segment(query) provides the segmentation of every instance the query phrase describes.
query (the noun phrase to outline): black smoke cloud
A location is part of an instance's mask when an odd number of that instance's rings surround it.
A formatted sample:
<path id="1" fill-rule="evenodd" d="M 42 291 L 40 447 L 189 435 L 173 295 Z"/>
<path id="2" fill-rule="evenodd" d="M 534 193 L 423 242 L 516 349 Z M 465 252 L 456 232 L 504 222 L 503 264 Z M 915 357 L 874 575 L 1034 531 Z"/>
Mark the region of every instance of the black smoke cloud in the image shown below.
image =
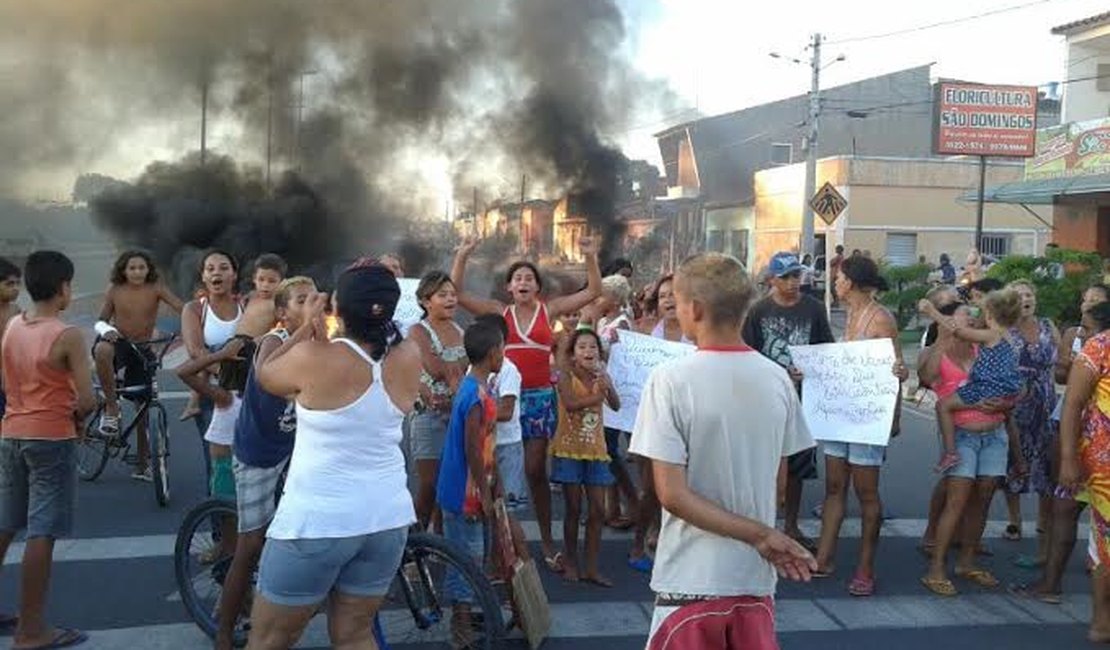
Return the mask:
<path id="1" fill-rule="evenodd" d="M 516 196 L 502 181 L 528 175 L 531 196 L 572 194 L 578 211 L 615 246 L 621 230 L 614 217 L 626 160 L 609 138 L 633 121 L 671 109 L 672 98 L 664 87 L 635 73 L 622 49 L 629 26 L 617 0 L 333 0 L 323 4 L 298 0 L 186 0 L 146 3 L 99 0 L 81 2 L 0 0 L 0 54 L 0 73 L 15 79 L 0 99 L 6 117 L 0 131 L 0 191 L 18 189 L 28 168 L 42 172 L 102 171 L 153 136 L 163 150 L 196 150 L 202 88 L 208 88 L 209 156 L 203 169 L 194 153 L 169 163 L 129 162 L 142 176 L 93 202 L 99 221 L 123 242 L 153 248 L 164 263 L 179 268 L 195 249 L 225 244 L 246 259 L 265 249 L 284 254 L 292 261 L 405 247 L 416 257 L 433 257 L 403 237 L 399 222 L 443 214 L 443 187 L 467 206 L 475 187 L 486 200 Z M 269 189 L 260 170 L 269 133 L 275 182 Z M 430 171 L 433 158 L 446 173 Z"/>

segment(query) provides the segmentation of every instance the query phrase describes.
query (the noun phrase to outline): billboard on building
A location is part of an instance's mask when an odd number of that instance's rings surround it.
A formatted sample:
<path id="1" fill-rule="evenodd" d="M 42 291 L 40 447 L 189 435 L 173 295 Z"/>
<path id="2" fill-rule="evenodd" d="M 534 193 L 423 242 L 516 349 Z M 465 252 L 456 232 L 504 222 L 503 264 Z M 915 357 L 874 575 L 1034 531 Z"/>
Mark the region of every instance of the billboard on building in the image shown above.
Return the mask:
<path id="1" fill-rule="evenodd" d="M 1025 179 L 1032 180 L 1110 173 L 1110 117 L 1093 120 L 1070 123 L 1039 130 L 1036 136 L 1036 155 L 1025 162 Z"/>
<path id="2" fill-rule="evenodd" d="M 962 82 L 943 82 L 936 83 L 936 97 L 934 103 L 934 153 L 941 155 L 963 155 L 1017 157 L 1029 157 L 1035 154 L 1036 124 L 1038 93 L 1036 87 L 990 85 Z"/>

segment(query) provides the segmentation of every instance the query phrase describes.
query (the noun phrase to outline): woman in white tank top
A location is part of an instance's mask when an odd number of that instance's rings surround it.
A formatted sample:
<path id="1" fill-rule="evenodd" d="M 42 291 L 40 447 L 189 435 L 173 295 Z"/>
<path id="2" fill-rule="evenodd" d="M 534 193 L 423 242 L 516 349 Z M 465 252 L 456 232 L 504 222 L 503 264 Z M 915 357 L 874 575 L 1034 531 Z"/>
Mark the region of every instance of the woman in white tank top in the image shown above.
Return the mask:
<path id="1" fill-rule="evenodd" d="M 243 314 L 235 294 L 239 266 L 233 256 L 223 251 L 213 250 L 206 253 L 201 262 L 200 272 L 205 294 L 203 298 L 187 303 L 182 312 L 182 338 L 191 359 L 199 359 L 222 347 L 234 337 L 236 328 Z M 233 434 L 234 417 L 229 411 L 234 405 L 224 405 L 219 418 L 215 417 L 216 407 L 209 398 L 200 401 L 200 415 L 194 419 L 201 438 L 206 470 L 211 482 L 213 458 L 230 468 L 230 447 Z M 211 492 L 228 492 L 226 475 L 219 486 L 210 486 Z M 214 419 L 216 419 L 214 437 L 211 431 Z"/>
<path id="2" fill-rule="evenodd" d="M 380 265 L 350 268 L 340 277 L 336 291 L 338 315 L 346 338 L 328 342 L 323 317 L 326 297 L 318 294 L 308 303 L 309 320 L 260 369 L 259 380 L 265 391 L 295 400 L 298 420 L 297 437 L 282 498 L 270 527 L 260 566 L 258 593 L 252 613 L 252 648 L 292 648 L 321 603 L 332 595 L 329 615 L 343 619 L 329 622 L 333 647 L 362 647 L 370 642 L 371 623 L 400 564 L 409 526 L 416 521 L 400 444 L 403 417 L 414 407 L 419 391 L 422 364 L 419 349 L 408 340 L 389 348 L 386 343 L 395 335 L 392 319 L 401 292 L 394 275 Z"/>

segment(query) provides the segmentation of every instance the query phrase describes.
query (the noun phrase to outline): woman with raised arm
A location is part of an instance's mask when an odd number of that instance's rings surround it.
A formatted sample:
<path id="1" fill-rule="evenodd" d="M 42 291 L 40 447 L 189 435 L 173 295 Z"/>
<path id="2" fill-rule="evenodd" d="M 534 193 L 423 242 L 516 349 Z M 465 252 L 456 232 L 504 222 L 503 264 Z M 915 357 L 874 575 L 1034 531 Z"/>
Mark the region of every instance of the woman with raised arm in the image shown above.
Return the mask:
<path id="1" fill-rule="evenodd" d="M 560 315 L 579 311 L 601 295 L 602 279 L 598 261 L 596 243 L 586 236 L 578 240 L 586 260 L 587 286 L 578 292 L 544 301 L 541 297 L 543 282 L 538 268 L 528 261 L 517 261 L 509 267 L 505 277 L 506 287 L 512 302 L 509 306 L 496 300 L 480 298 L 466 292 L 464 280 L 467 261 L 479 243 L 477 239 L 469 239 L 460 247 L 454 262 L 451 279 L 458 291 L 459 304 L 474 315 L 495 313 L 504 316 L 509 329 L 505 352 L 522 374 L 521 413 L 522 436 L 525 448 L 525 468 L 540 530 L 545 561 L 550 570 L 561 571 L 561 557 L 551 535 L 551 495 L 547 469 L 548 444 L 556 431 L 557 415 L 550 357 L 553 340 L 552 324 Z"/>

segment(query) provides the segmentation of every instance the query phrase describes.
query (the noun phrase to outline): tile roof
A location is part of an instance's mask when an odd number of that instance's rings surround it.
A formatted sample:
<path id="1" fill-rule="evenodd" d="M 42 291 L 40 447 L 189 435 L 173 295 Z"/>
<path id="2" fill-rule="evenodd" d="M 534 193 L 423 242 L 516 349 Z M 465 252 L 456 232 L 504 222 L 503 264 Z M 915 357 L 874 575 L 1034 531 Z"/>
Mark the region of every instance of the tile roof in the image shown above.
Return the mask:
<path id="1" fill-rule="evenodd" d="M 1092 16 L 1054 27 L 1050 30 L 1052 34 L 1056 34 L 1069 35 L 1077 31 L 1094 28 L 1106 24 L 1110 24 L 1110 11 Z"/>

